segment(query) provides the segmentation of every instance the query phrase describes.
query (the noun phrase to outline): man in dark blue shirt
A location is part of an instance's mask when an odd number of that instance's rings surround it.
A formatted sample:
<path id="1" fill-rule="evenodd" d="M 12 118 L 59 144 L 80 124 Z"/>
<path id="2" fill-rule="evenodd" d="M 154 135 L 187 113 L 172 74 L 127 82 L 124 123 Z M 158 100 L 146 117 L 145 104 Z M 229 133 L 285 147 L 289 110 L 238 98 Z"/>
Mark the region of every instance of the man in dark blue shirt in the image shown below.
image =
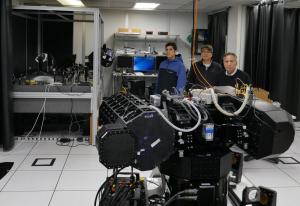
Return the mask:
<path id="1" fill-rule="evenodd" d="M 212 60 L 213 52 L 213 47 L 210 45 L 204 45 L 201 49 L 201 61 L 198 61 L 195 65 L 190 68 L 190 71 L 188 76 L 188 80 L 187 89 L 191 88 L 192 87 L 202 87 L 215 86 L 216 84 L 217 78 L 220 72 L 224 70 L 219 63 L 216 62 Z"/>
<path id="2" fill-rule="evenodd" d="M 251 80 L 248 74 L 247 73 L 242 71 L 237 68 L 237 58 L 236 54 L 229 52 L 227 53 L 225 53 L 223 57 L 223 62 L 225 70 L 226 71 L 222 72 L 218 78 L 218 82 L 217 82 L 216 86 L 227 86 L 238 87 L 238 88 L 244 84 L 248 84 L 247 85 L 251 84 Z"/>

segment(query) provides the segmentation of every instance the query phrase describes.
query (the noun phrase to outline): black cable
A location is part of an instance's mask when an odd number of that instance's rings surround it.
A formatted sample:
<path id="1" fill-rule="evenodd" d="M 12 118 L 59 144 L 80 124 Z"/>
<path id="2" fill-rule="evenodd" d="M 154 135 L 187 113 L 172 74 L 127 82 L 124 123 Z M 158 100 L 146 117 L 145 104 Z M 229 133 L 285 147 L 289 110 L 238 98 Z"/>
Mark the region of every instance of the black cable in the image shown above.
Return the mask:
<path id="1" fill-rule="evenodd" d="M 61 146 L 65 146 L 69 147 L 73 148 L 71 147 L 84 146 L 90 146 L 90 144 L 82 144 L 70 145 L 70 143 L 74 143 L 75 141 L 74 139 L 63 137 L 56 141 L 56 145 Z M 60 140 L 65 139 L 70 141 L 65 142 Z"/>
<path id="2" fill-rule="evenodd" d="M 124 191 L 125 194 L 123 199 L 122 200 L 121 202 L 120 200 L 120 206 L 124 206 L 122 205 L 126 204 L 126 202 L 129 198 L 131 194 L 130 192 L 132 191 L 133 193 L 132 188 L 129 188 L 125 193 Z"/>
<path id="3" fill-rule="evenodd" d="M 167 206 L 171 204 L 174 200 L 176 200 L 177 197 L 184 193 L 185 193 L 185 191 L 181 191 L 177 193 L 170 198 L 163 206 Z"/>
<path id="4" fill-rule="evenodd" d="M 121 195 L 125 189 L 124 187 L 118 187 L 117 190 L 112 198 L 110 198 L 108 205 L 116 205 L 116 201 L 119 200 Z"/>
<path id="5" fill-rule="evenodd" d="M 123 191 L 122 192 L 117 199 L 113 202 L 111 203 L 115 203 L 110 205 L 114 206 L 121 205 L 125 203 L 128 198 L 128 195 L 132 188 L 130 187 L 124 187 Z"/>
<path id="6" fill-rule="evenodd" d="M 97 201 L 98 197 L 100 202 L 101 201 L 100 197 L 100 193 L 105 186 L 106 188 L 106 184 L 107 185 L 109 180 L 111 179 L 109 178 L 112 178 L 114 174 L 112 175 L 106 179 L 106 180 L 101 186 L 97 192 L 96 195 L 94 202 L 94 206 L 97 206 Z M 98 205 L 100 206 L 100 204 Z"/>
<path id="7" fill-rule="evenodd" d="M 176 200 L 176 198 L 182 194 L 192 195 L 196 195 L 198 192 L 198 190 L 196 189 L 188 189 L 181 191 L 172 196 L 164 205 L 164 206 L 168 206 L 169 205 L 175 200 Z"/>
<path id="8" fill-rule="evenodd" d="M 111 176 L 106 179 L 106 180 L 100 187 L 96 194 L 94 202 L 94 206 L 97 206 L 97 200 L 99 195 L 99 200 L 100 198 L 100 193 L 104 187 L 105 186 L 110 185 L 108 184 L 110 179 L 116 175 L 118 175 L 119 172 L 125 168 L 121 168 L 117 170 L 111 175 Z"/>
<path id="9" fill-rule="evenodd" d="M 118 173 L 114 172 L 114 177 L 111 185 L 118 185 L 116 184 L 117 182 Z M 105 200 L 106 198 L 106 196 L 108 196 L 111 190 L 110 189 L 109 187 L 106 193 L 103 193 L 106 195 L 103 195 L 102 199 L 101 197 L 101 201 Z M 109 202 L 111 202 L 112 198 L 111 197 Z M 117 189 L 119 188 L 117 187 L 116 187 Z M 110 205 L 110 204 L 111 203 L 107 204 Z M 120 193 L 120 190 L 119 191 Z"/>
<path id="10" fill-rule="evenodd" d="M 130 182 L 126 181 L 122 182 L 124 181 L 117 182 L 117 178 L 118 174 L 114 173 L 113 182 L 110 182 L 106 188 L 108 188 L 108 190 L 104 189 L 103 193 L 99 199 L 100 200 L 100 204 L 101 206 L 103 202 L 104 204 L 102 205 L 111 206 L 123 206 L 128 205 L 128 201 L 134 197 L 135 190 L 133 189 L 137 188 L 138 184 L 139 184 L 137 180 L 134 179 L 133 174 L 133 168 L 132 168 L 130 180 Z M 113 185 L 115 189 L 116 187 L 116 191 L 112 192 L 111 191 L 111 186 Z"/>

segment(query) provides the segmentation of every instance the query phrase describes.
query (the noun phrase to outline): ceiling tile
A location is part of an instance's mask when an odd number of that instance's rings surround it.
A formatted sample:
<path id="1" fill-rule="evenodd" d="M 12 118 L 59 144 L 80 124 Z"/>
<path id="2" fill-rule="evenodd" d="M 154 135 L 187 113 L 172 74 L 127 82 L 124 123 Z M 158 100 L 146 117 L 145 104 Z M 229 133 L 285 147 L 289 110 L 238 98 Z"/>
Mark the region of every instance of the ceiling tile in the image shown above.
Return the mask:
<path id="1" fill-rule="evenodd" d="M 135 2 L 149 2 L 158 3 L 162 4 L 158 7 L 158 10 L 173 10 L 171 11 L 178 10 L 189 11 L 193 9 L 193 0 L 82 0 L 84 4 L 88 7 L 92 7 L 116 9 L 131 9 L 134 5 Z M 237 4 L 251 4 L 260 0 L 199 0 L 199 11 L 204 11 L 208 12 L 230 6 L 233 6 Z M 42 5 L 62 5 L 56 0 L 18 0 L 21 2 L 29 4 Z"/>

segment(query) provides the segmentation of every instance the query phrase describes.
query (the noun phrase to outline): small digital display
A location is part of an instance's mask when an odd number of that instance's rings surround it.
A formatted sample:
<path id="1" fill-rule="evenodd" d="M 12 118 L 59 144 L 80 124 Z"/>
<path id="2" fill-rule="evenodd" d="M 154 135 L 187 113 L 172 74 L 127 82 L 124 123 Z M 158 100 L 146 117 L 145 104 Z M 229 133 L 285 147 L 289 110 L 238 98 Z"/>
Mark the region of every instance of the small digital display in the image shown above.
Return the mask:
<path id="1" fill-rule="evenodd" d="M 155 71 L 155 57 L 153 56 L 138 56 L 134 57 L 134 72 L 141 72 L 150 73 Z"/>

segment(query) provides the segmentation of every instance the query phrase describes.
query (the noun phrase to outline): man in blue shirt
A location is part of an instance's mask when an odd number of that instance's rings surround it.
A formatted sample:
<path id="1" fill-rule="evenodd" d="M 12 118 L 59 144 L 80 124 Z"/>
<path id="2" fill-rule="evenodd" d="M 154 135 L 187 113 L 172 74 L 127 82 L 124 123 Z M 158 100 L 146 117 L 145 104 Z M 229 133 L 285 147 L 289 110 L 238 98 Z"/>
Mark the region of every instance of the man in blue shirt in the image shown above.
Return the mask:
<path id="1" fill-rule="evenodd" d="M 181 57 L 176 57 L 177 46 L 174 42 L 170 42 L 165 45 L 165 47 L 166 55 L 168 59 L 160 63 L 157 81 L 156 92 L 160 94 L 163 90 L 167 90 L 171 93 L 183 93 L 186 83 L 186 69 L 183 63 L 183 61 Z M 174 88 L 176 88 L 175 92 Z"/>

